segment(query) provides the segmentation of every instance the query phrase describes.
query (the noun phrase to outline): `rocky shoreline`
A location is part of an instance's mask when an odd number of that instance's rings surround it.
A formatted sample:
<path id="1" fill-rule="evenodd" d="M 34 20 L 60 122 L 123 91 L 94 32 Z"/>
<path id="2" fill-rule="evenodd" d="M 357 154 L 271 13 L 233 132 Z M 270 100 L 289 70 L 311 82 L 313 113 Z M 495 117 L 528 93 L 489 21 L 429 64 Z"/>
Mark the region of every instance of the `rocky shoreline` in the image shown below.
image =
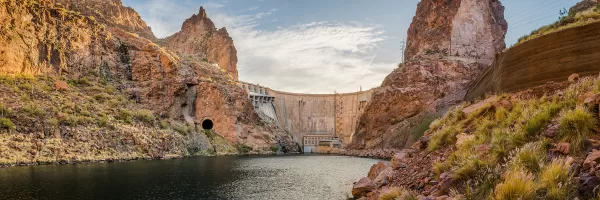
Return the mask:
<path id="1" fill-rule="evenodd" d="M 353 150 L 345 150 L 340 152 L 339 155 L 350 156 L 367 158 L 388 159 L 388 160 L 392 158 L 395 154 L 405 151 L 406 150 L 394 149 L 382 149 L 384 150 L 378 149 L 361 150 L 357 150 L 351 149 Z"/>

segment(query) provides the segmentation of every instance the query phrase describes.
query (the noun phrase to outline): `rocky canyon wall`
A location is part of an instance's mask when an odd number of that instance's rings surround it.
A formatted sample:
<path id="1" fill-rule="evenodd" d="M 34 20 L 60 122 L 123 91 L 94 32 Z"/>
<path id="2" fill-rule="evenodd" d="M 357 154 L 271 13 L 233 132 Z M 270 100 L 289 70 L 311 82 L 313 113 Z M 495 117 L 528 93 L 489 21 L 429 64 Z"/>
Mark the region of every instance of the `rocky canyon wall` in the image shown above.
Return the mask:
<path id="1" fill-rule="evenodd" d="M 408 31 L 408 37 L 407 48 L 405 52 L 405 60 L 409 61 L 414 59 L 418 59 L 424 57 L 449 57 L 452 59 L 459 59 L 486 64 L 490 64 L 496 54 L 502 51 L 505 47 L 504 38 L 507 28 L 507 23 L 504 17 L 504 8 L 498 0 L 458 0 L 454 1 L 438 0 L 426 0 L 419 3 L 416 14 Z"/>
<path id="2" fill-rule="evenodd" d="M 101 23 L 113 27 L 117 27 L 132 33 L 137 34 L 142 37 L 151 40 L 155 40 L 157 39 L 148 25 L 143 21 L 139 15 L 133 8 L 123 6 L 122 0 L 51 0 L 57 3 L 62 4 L 66 9 L 76 11 L 88 16 L 92 16 Z"/>
<path id="3" fill-rule="evenodd" d="M 56 82 L 63 88 L 98 84 L 122 95 L 126 105 L 112 106 L 111 111 L 106 117 L 106 121 L 124 125 L 130 132 L 139 126 L 148 129 L 169 129 L 168 136 L 179 140 L 169 140 L 173 150 L 172 154 L 185 155 L 183 145 L 191 142 L 176 134 L 203 135 L 198 129 L 190 128 L 206 119 L 212 119 L 215 124 L 213 130 L 222 145 L 232 147 L 224 154 L 237 152 L 233 146 L 238 144 L 247 146 L 255 153 L 271 152 L 276 145 L 289 152 L 298 151 L 289 134 L 261 120 L 255 112 L 244 91 L 236 85 L 236 79 L 230 73 L 235 67 L 235 62 L 228 66 L 232 70 L 225 70 L 208 61 L 200 54 L 189 55 L 184 52 L 174 52 L 155 43 L 153 34 L 133 9 L 124 7 L 119 0 L 104 1 L 90 0 L 0 0 L 0 22 L 9 26 L 0 26 L 0 75 L 14 77 L 24 75 L 33 75 L 66 81 L 70 83 Z M 224 46 L 208 47 L 208 51 L 216 50 L 213 58 L 223 58 L 219 48 L 223 47 L 228 56 L 225 60 L 236 59 L 232 40 L 223 31 L 208 31 L 227 42 Z M 149 122 L 130 125 L 131 120 L 121 120 L 131 118 L 131 107 L 150 110 L 146 114 Z M 210 21 L 201 8 L 202 23 L 193 23 L 186 21 L 184 30 L 202 30 L 203 23 Z M 157 145 L 161 142 L 153 132 L 135 132 L 138 137 L 146 137 L 152 143 Z M 108 130 L 112 135 L 100 145 L 105 146 L 104 142 L 117 143 L 122 129 Z M 62 118 L 64 114 L 51 108 L 42 108 L 48 111 L 47 119 Z M 104 102 L 101 97 L 84 97 L 89 104 L 96 103 L 100 107 L 110 102 Z M 206 37 L 205 32 L 187 32 L 186 37 L 199 38 Z M 72 127 L 68 130 L 86 130 L 97 125 L 84 124 Z M 29 118 L 8 117 L 20 124 L 27 124 Z M 30 136 L 34 133 L 25 128 L 18 129 L 18 134 Z M 11 109 L 19 110 L 25 105 L 17 102 L 9 105 Z M 2 90 L 2 94 L 8 96 L 10 91 Z M 129 156 L 135 157 L 135 153 L 125 152 Z M 59 122 L 58 127 L 68 126 Z M 109 147 L 102 151 L 112 151 Z M 215 44 L 222 44 L 218 39 Z M 67 91 L 63 96 L 70 96 Z"/>
<path id="4" fill-rule="evenodd" d="M 167 38 L 166 48 L 183 56 L 184 57 L 193 57 L 213 63 L 217 63 L 219 67 L 229 73 L 235 81 L 238 79 L 237 63 L 237 52 L 233 43 L 233 39 L 229 35 L 226 29 L 224 28 L 217 30 L 213 22 L 208 18 L 205 10 L 201 6 L 199 13 L 186 20 L 182 26 L 181 31 Z"/>
<path id="5" fill-rule="evenodd" d="M 350 149 L 373 149 L 377 148 L 396 149 L 404 148 L 422 135 L 424 131 L 431 121 L 452 106 L 461 102 L 466 93 L 469 84 L 491 61 L 496 53 L 502 51 L 505 46 L 503 42 L 507 27 L 503 14 L 504 9 L 498 0 L 458 0 L 454 1 L 440 0 L 423 0 L 418 4 L 416 14 L 408 31 L 408 40 L 405 55 L 406 62 L 399 65 L 397 69 L 387 76 L 380 87 L 374 90 L 372 100 L 367 106 L 364 113 L 360 118 L 352 142 L 349 146 Z"/>

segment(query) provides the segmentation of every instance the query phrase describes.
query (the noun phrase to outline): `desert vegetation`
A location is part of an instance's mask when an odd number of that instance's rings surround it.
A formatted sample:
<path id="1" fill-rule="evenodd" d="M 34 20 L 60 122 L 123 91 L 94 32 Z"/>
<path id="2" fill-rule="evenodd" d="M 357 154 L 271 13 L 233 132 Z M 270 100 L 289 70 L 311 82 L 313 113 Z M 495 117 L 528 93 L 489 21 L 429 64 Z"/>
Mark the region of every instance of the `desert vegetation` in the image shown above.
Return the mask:
<path id="1" fill-rule="evenodd" d="M 463 104 L 452 109 L 443 117 L 433 122 L 428 133 L 431 138 L 426 151 L 436 151 L 449 148 L 452 152 L 447 159 L 436 161 L 433 165 L 433 170 L 439 176 L 443 173 L 449 174 L 454 183 L 456 193 L 465 194 L 466 199 L 572 199 L 576 193 L 576 183 L 569 169 L 575 158 L 585 156 L 590 146 L 589 138 L 595 136 L 598 126 L 597 107 L 585 107 L 582 99 L 600 91 L 600 78 L 585 78 L 563 91 L 551 96 L 529 98 L 516 95 L 505 95 L 490 97 L 475 104 Z"/>
<path id="2" fill-rule="evenodd" d="M 569 11 L 568 15 L 560 17 L 559 20 L 551 24 L 544 26 L 533 31 L 528 35 L 521 37 L 515 45 L 517 45 L 520 43 L 525 42 L 538 37 L 571 28 L 586 25 L 592 23 L 598 22 L 600 19 L 600 4 L 594 7 L 584 11 L 578 12 L 574 10 Z"/>
<path id="3" fill-rule="evenodd" d="M 199 140 L 197 134 L 204 134 L 204 131 L 199 131 L 178 119 L 171 118 L 167 115 L 159 115 L 143 105 L 130 98 L 128 94 L 117 89 L 116 84 L 96 77 L 86 76 L 75 78 L 44 76 L 14 76 L 2 75 L 0 79 L 0 146 L 0 165 L 84 162 L 89 161 L 143 159 L 186 156 L 191 155 L 214 155 L 218 153 L 236 154 L 240 151 L 223 138 L 202 136 Z M 215 147 L 208 150 L 199 148 L 200 144 L 191 141 L 201 141 L 206 138 L 206 148 L 213 142 Z"/>

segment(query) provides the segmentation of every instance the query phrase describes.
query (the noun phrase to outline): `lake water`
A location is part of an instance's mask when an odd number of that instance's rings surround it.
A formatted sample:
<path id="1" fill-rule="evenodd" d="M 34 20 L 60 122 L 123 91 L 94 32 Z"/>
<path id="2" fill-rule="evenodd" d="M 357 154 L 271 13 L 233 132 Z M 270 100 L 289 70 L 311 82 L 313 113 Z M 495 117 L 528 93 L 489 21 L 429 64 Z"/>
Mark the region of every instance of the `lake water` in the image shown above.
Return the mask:
<path id="1" fill-rule="evenodd" d="M 365 176 L 371 166 L 380 160 L 340 156 L 314 155 L 296 155 L 292 156 L 246 157 L 197 157 L 185 159 L 112 163 L 18 167 L 0 169 L 0 199 L 262 199 L 297 199 L 301 200 L 316 199 L 345 199 L 350 196 L 352 183 Z"/>

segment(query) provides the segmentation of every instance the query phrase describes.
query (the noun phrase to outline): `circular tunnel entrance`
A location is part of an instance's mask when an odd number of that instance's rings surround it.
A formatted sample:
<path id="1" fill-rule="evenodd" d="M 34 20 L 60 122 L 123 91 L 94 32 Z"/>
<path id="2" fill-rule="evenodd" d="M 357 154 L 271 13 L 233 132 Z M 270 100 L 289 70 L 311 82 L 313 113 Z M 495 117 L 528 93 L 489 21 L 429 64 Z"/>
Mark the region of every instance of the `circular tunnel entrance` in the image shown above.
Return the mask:
<path id="1" fill-rule="evenodd" d="M 202 125 L 201 123 L 203 129 L 207 130 L 211 130 L 213 128 L 213 124 L 214 125 L 212 120 L 210 119 L 206 119 L 202 121 Z"/>

